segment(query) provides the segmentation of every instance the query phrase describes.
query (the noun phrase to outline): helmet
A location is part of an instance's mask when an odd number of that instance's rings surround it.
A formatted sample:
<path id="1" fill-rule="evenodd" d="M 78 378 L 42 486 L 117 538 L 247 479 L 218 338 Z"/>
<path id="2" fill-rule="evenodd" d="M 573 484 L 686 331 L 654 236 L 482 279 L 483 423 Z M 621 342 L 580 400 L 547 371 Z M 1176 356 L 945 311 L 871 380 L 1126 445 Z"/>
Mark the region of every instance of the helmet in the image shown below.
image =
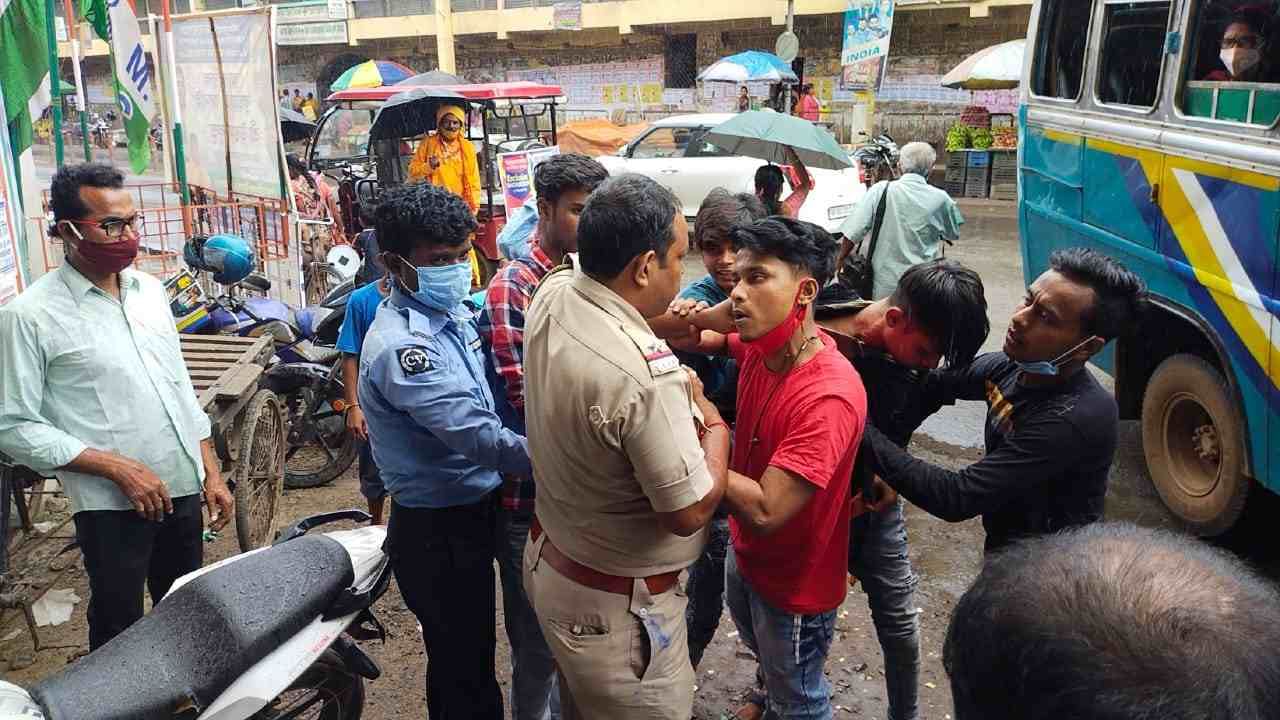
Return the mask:
<path id="1" fill-rule="evenodd" d="M 354 278 L 361 266 L 361 259 L 356 250 L 349 245 L 336 245 L 327 253 L 326 262 L 334 271 L 341 280 L 345 281 Z"/>
<path id="2" fill-rule="evenodd" d="M 251 245 L 239 235 L 219 234 L 206 238 L 199 236 L 189 239 L 184 247 L 184 258 L 188 265 L 194 269 L 213 273 L 214 282 L 225 285 L 234 284 L 241 281 L 253 271 L 256 265 L 256 257 Z"/>

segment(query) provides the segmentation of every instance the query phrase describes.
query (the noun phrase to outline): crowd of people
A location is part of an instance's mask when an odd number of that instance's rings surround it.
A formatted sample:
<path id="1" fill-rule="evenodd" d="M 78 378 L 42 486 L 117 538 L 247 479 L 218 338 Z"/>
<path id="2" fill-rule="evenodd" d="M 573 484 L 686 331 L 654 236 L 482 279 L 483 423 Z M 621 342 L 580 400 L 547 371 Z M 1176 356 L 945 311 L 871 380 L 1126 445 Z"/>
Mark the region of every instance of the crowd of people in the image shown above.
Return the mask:
<path id="1" fill-rule="evenodd" d="M 531 237 L 513 245 L 476 311 L 470 303 L 476 209 L 467 197 L 431 181 L 448 152 L 447 139 L 414 161 L 429 181 L 385 189 L 368 218 L 383 275 L 353 295 L 339 341 L 347 384 L 348 426 L 368 443 L 358 475 L 376 519 L 388 523 L 386 548 L 404 603 L 419 620 L 427 653 L 427 713 L 433 718 L 512 718 L 690 718 L 697 667 L 726 610 L 759 669 L 737 718 L 832 718 L 826 660 L 850 582 L 864 590 L 883 654 L 890 719 L 919 718 L 920 634 L 903 499 L 948 522 L 981 517 L 986 533 L 984 570 L 956 608 L 944 649 L 958 717 L 1257 718 L 1272 716 L 1280 698 L 1280 596 L 1239 562 L 1187 538 L 1100 521 L 1117 439 L 1117 405 L 1084 365 L 1138 323 L 1145 297 L 1143 281 L 1112 258 L 1083 247 L 1058 251 L 1012 315 L 1001 352 L 979 354 L 990 327 L 983 279 L 956 260 L 931 256 L 915 262 L 922 225 L 906 222 L 880 239 L 895 261 L 875 264 L 876 297 L 861 298 L 845 276 L 847 253 L 830 233 L 778 211 L 777 197 L 714 191 L 697 210 L 693 230 L 672 192 L 639 174 L 611 177 L 595 159 L 564 153 L 537 165 Z M 26 465 L 64 478 L 90 580 L 90 647 L 98 647 L 142 615 L 143 584 L 157 601 L 176 577 L 201 565 L 201 492 L 214 526 L 226 523 L 232 507 L 178 351 L 177 337 L 158 280 L 129 268 L 138 247 L 137 212 L 117 170 L 88 164 L 63 168 L 52 181 L 53 232 L 66 242 L 67 262 L 0 311 L 0 449 Z M 959 471 L 932 465 L 907 451 L 912 435 L 928 416 L 957 400 L 986 401 L 985 455 Z M 936 244 L 958 234 L 958 212 L 903 179 L 866 196 L 906 217 L 927 206 Z M 495 560 L 512 662 L 510 694 L 505 699 L 496 678 Z M 684 260 L 696 248 L 707 274 L 682 288 Z M 903 169 L 917 176 L 931 157 L 907 147 Z M 869 233 L 867 218 L 885 213 L 859 209 L 849 227 Z"/>

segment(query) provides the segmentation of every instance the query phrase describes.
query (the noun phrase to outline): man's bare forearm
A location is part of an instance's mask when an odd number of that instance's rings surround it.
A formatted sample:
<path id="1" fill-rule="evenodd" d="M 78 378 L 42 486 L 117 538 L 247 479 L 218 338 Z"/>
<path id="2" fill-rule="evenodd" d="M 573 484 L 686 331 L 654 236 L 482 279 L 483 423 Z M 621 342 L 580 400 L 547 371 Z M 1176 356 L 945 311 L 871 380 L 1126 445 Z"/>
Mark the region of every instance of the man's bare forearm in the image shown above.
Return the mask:
<path id="1" fill-rule="evenodd" d="M 358 356 L 350 354 L 344 354 L 342 362 L 342 371 L 344 387 L 344 400 L 348 406 L 354 406 L 358 405 L 357 387 L 359 370 L 358 363 Z"/>

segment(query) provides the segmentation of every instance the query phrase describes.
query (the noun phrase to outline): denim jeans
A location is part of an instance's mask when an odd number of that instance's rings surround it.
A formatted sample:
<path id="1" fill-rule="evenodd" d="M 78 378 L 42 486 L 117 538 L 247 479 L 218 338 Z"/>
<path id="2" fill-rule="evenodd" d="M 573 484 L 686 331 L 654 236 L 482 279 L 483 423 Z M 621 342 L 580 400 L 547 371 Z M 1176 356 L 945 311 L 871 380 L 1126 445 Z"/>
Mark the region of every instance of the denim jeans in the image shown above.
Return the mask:
<path id="1" fill-rule="evenodd" d="M 696 670 L 707 646 L 713 639 L 722 614 L 725 582 L 725 559 L 730 540 L 728 517 L 715 517 L 708 526 L 708 540 L 702 554 L 690 568 L 687 586 L 688 604 L 686 619 L 688 629 L 690 660 Z"/>
<path id="2" fill-rule="evenodd" d="M 554 660 L 523 587 L 523 557 L 532 518 L 532 513 L 516 513 L 503 509 L 499 511 L 497 551 L 503 598 L 504 621 L 511 651 L 512 679 L 509 701 L 513 720 L 557 720 L 561 717 Z"/>
<path id="3" fill-rule="evenodd" d="M 823 671 L 834 633 L 836 610 L 810 615 L 793 614 L 773 607 L 752 589 L 747 580 L 739 574 L 734 553 L 729 551 L 726 561 L 725 603 L 744 643 L 757 656 L 767 696 L 765 720 L 831 720 L 830 686 Z"/>
<path id="4" fill-rule="evenodd" d="M 920 664 L 919 633 L 914 594 L 918 580 L 910 564 L 903 504 L 900 500 L 895 506 L 880 513 L 866 513 L 854 519 L 852 527 L 850 557 L 850 571 L 858 578 L 866 595 L 884 658 L 887 697 L 889 708 L 888 720 L 918 720 L 918 680 Z"/>

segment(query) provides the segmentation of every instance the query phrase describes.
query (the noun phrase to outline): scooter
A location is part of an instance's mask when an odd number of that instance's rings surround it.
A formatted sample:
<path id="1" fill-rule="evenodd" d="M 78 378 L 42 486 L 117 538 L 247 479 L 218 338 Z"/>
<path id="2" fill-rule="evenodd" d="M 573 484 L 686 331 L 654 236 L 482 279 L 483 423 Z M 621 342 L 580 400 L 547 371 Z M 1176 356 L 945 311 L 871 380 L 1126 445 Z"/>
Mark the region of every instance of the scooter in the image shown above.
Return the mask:
<path id="1" fill-rule="evenodd" d="M 369 515 L 356 509 L 308 517 L 282 533 L 272 546 L 235 556 L 181 577 L 151 612 L 111 641 L 28 690 L 0 680 L 0 720 L 281 720 L 304 717 L 328 720 L 356 720 L 362 716 L 365 695 L 364 681 L 378 679 L 381 669 L 353 641 L 348 633 L 384 638 L 385 631 L 369 609 L 386 591 L 391 575 L 389 560 L 381 549 L 387 533 L 380 525 L 307 536 L 309 530 L 340 520 L 369 521 Z"/>

